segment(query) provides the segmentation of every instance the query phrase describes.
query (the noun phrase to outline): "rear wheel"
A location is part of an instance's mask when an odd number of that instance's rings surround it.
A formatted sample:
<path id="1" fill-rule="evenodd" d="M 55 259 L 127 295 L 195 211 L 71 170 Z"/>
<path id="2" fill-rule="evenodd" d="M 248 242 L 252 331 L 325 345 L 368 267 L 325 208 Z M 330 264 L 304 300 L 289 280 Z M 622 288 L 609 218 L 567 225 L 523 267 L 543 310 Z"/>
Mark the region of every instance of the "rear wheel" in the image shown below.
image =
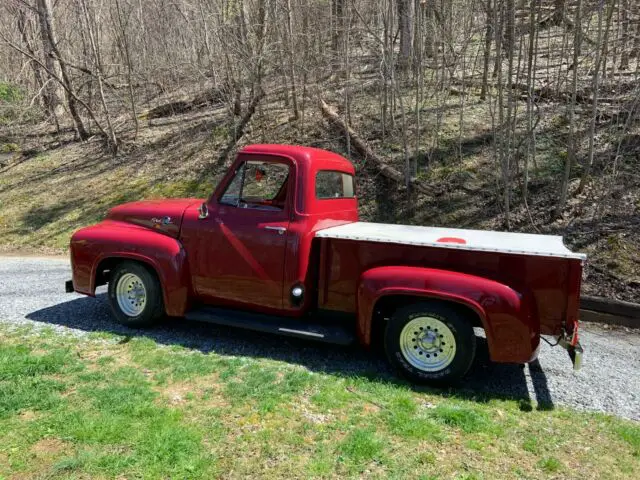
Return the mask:
<path id="1" fill-rule="evenodd" d="M 153 325 L 164 313 L 161 286 L 155 274 L 142 264 L 134 262 L 123 262 L 116 266 L 112 273 L 109 282 L 108 293 L 111 308 L 118 322 L 126 326 L 139 327 Z"/>
<path id="2" fill-rule="evenodd" d="M 389 362 L 404 376 L 415 383 L 451 383 L 463 377 L 469 369 L 474 359 L 476 347 L 475 335 L 469 318 L 457 308 L 442 302 L 422 302 L 399 308 L 390 319 L 385 332 L 385 349 Z"/>

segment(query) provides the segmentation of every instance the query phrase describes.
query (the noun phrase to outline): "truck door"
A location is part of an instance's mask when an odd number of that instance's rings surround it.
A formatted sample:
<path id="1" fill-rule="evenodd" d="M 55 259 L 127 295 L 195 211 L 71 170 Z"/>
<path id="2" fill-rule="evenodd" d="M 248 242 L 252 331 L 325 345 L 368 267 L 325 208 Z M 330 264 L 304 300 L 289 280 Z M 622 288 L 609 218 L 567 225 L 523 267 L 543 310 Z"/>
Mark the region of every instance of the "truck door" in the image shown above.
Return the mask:
<path id="1" fill-rule="evenodd" d="M 259 159 L 242 161 L 211 210 L 208 217 L 201 220 L 198 230 L 198 245 L 195 265 L 191 265 L 195 292 L 200 298 L 211 303 L 236 304 L 282 310 L 283 302 L 282 292 L 287 233 L 289 223 L 293 185 L 292 165 L 286 158 L 270 157 L 265 161 L 256 156 L 251 156 Z"/>

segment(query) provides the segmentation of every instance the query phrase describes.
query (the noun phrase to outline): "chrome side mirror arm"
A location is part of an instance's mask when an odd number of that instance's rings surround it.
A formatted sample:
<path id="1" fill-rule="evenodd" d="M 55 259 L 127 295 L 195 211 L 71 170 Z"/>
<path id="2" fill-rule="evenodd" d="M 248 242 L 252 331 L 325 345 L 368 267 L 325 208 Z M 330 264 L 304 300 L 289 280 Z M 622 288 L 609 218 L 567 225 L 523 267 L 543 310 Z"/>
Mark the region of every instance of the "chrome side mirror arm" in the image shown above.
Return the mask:
<path id="1" fill-rule="evenodd" d="M 200 219 L 204 219 L 208 218 L 209 214 L 208 207 L 205 201 L 200 206 L 198 210 L 199 213 L 198 218 Z"/>

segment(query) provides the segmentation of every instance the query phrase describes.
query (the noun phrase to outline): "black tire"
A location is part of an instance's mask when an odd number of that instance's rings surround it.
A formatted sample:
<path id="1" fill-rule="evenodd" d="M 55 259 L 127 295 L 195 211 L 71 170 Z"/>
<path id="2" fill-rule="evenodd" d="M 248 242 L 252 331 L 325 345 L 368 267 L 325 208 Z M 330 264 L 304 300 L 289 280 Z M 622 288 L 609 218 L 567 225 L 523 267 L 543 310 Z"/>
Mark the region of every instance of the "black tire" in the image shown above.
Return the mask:
<path id="1" fill-rule="evenodd" d="M 390 319 L 386 328 L 384 341 L 386 354 L 389 362 L 399 373 L 414 383 L 427 384 L 451 384 L 462 378 L 469 370 L 474 360 L 476 349 L 476 340 L 471 320 L 461 309 L 444 302 L 433 301 L 411 304 L 396 310 Z M 430 317 L 444 323 L 455 339 L 455 352 L 451 361 L 440 370 L 432 371 L 425 371 L 411 364 L 407 356 L 402 352 L 401 343 L 401 335 L 405 326 L 418 317 Z M 438 335 L 441 339 L 443 335 Z"/>
<path id="2" fill-rule="evenodd" d="M 117 265 L 111 273 L 109 281 L 108 290 L 109 302 L 113 313 L 118 322 L 125 326 L 134 327 L 145 327 L 150 326 L 157 322 L 164 314 L 164 308 L 161 285 L 155 273 L 144 265 L 136 262 L 126 261 Z M 117 286 L 121 279 L 128 274 L 132 274 L 138 277 L 144 286 L 146 294 L 146 301 L 141 312 L 135 316 L 131 316 L 122 310 L 118 302 L 117 295 Z"/>

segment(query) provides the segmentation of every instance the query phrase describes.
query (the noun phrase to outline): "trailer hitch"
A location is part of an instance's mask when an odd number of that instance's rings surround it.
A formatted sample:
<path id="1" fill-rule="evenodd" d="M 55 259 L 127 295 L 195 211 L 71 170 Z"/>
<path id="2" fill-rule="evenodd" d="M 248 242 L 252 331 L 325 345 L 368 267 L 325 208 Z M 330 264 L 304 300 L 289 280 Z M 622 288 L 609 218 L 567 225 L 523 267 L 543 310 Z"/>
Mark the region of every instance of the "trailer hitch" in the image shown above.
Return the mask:
<path id="1" fill-rule="evenodd" d="M 567 334 L 566 330 L 563 329 L 563 333 L 558 340 L 559 345 L 566 349 L 572 362 L 574 370 L 581 370 L 584 351 L 579 341 L 578 332 L 578 322 L 575 320 L 572 334 Z"/>

